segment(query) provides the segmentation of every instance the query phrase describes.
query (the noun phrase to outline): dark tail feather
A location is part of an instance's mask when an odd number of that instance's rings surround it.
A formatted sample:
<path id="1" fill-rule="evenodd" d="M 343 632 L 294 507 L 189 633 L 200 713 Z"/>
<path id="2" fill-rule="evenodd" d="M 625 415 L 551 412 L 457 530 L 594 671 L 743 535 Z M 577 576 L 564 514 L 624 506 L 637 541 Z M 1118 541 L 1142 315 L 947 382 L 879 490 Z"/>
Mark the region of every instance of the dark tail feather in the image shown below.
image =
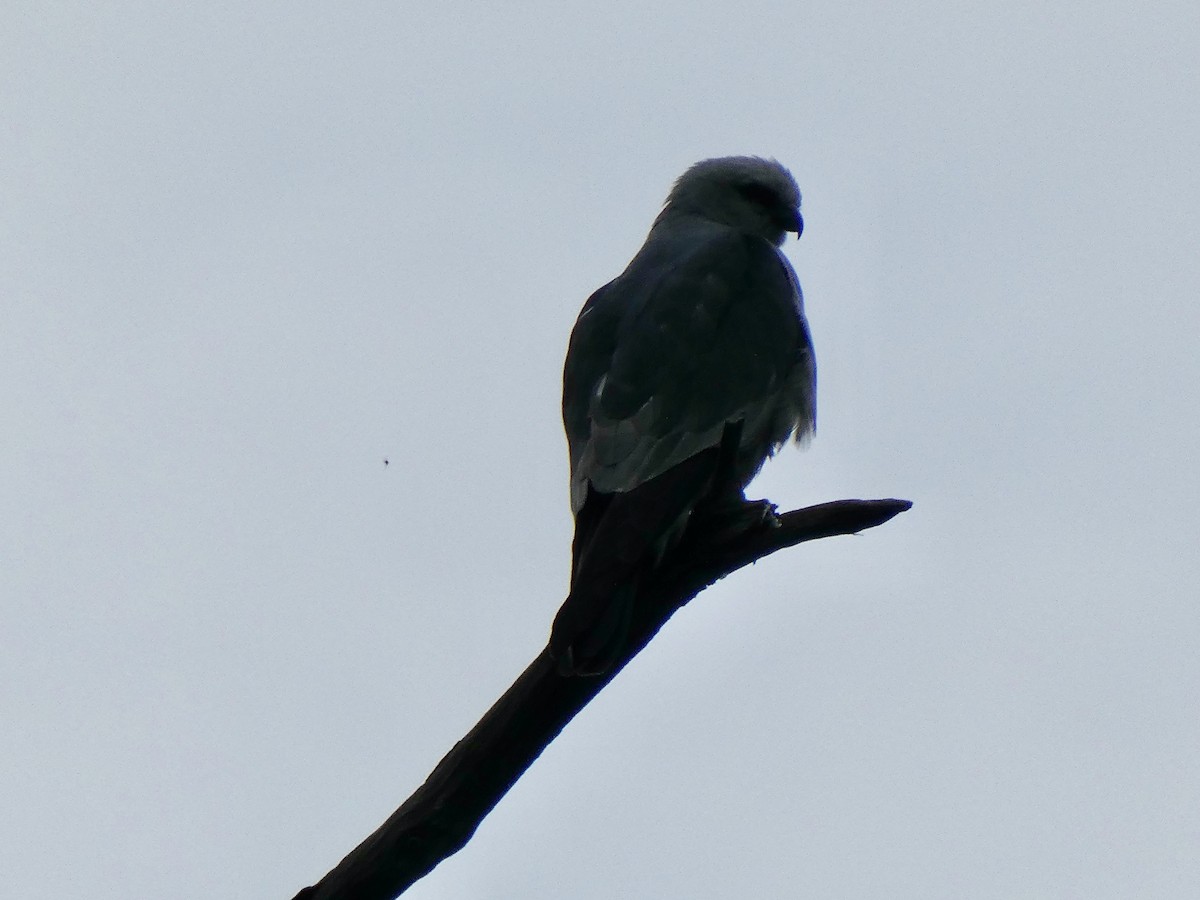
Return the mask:
<path id="1" fill-rule="evenodd" d="M 609 669 L 625 646 L 640 575 L 656 562 L 667 538 L 710 489 L 722 453 L 719 446 L 696 455 L 630 491 L 590 496 L 576 518 L 571 591 L 555 618 L 549 648 L 563 674 L 599 674 Z"/>
<path id="2" fill-rule="evenodd" d="M 577 611 L 593 609 L 598 602 L 594 599 L 587 599 L 573 593 L 567 598 L 555 619 L 550 645 L 551 654 L 555 658 L 559 674 L 566 676 L 589 676 L 600 675 L 609 669 L 620 655 L 626 644 L 636 593 L 635 584 L 629 583 L 615 587 L 603 601 L 603 611 L 597 621 L 581 629 L 570 620 Z"/>

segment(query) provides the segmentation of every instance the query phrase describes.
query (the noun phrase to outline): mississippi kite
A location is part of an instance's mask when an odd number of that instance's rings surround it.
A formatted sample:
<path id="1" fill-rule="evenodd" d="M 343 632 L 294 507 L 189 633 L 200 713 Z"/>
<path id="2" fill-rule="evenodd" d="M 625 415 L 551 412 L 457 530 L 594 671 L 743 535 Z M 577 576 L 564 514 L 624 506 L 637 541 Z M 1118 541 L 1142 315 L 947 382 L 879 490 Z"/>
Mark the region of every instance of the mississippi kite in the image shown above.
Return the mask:
<path id="1" fill-rule="evenodd" d="M 564 371 L 563 414 L 570 455 L 570 501 L 575 520 L 571 590 L 555 619 L 549 647 L 563 675 L 597 674 L 607 670 L 623 648 L 640 578 L 679 540 L 693 511 L 703 503 L 742 502 L 744 487 L 790 436 L 806 441 L 815 427 L 815 362 L 798 279 L 779 249 L 787 232 L 801 233 L 800 193 L 790 173 L 775 161 L 752 157 L 727 157 L 697 162 L 676 181 L 643 246 L 622 274 L 595 292 L 584 305 L 571 335 Z"/>

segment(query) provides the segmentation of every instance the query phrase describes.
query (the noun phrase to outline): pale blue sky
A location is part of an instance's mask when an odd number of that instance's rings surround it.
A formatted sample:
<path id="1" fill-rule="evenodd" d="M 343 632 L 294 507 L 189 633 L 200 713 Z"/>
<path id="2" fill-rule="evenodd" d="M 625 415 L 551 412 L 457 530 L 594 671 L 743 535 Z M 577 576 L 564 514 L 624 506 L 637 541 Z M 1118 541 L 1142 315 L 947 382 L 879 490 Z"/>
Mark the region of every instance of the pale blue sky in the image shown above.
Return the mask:
<path id="1" fill-rule="evenodd" d="M 585 297 L 626 265 L 676 175 L 698 158 L 742 152 L 778 157 L 805 191 L 806 235 L 786 248 L 804 284 L 820 368 L 819 431 L 810 451 L 782 453 L 755 487 L 786 507 L 852 496 L 905 496 L 917 507 L 882 529 L 784 552 L 703 594 L 571 725 L 457 855 L 407 894 L 414 898 L 792 897 L 981 900 L 1200 897 L 1200 560 L 1197 552 L 1200 289 L 1200 10 L 1191 2 L 592 4 L 71 3 L 0 11 L 0 465 L 0 871 L 13 898 L 282 898 L 319 878 L 408 795 L 542 647 L 566 584 L 571 529 L 557 390 L 568 331 Z"/>

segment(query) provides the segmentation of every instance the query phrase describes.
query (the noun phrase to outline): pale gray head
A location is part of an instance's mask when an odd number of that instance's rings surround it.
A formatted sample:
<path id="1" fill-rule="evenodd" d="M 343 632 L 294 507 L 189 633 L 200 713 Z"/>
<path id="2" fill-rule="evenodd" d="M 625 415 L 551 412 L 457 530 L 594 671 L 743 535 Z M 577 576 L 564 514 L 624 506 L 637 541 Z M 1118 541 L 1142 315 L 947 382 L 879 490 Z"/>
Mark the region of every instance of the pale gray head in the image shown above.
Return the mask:
<path id="1" fill-rule="evenodd" d="M 681 215 L 699 216 L 764 238 L 777 246 L 781 245 L 787 232 L 802 233 L 803 222 L 800 212 L 800 191 L 790 172 L 776 161 L 752 156 L 734 156 L 703 160 L 690 167 L 675 183 L 656 223 Z"/>

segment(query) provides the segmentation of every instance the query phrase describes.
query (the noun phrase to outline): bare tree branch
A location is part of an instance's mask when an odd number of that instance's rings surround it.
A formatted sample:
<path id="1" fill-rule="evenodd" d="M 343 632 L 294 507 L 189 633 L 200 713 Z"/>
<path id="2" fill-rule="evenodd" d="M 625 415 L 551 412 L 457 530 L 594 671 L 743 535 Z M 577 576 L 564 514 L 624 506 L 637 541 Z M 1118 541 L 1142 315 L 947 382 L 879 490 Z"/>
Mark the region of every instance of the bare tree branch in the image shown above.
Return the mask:
<path id="1" fill-rule="evenodd" d="M 544 650 L 466 736 L 440 762 L 422 786 L 394 814 L 315 885 L 302 890 L 293 900 L 391 900 L 465 845 L 485 816 L 573 717 L 651 640 L 673 613 L 713 582 L 767 555 L 802 542 L 835 535 L 855 533 L 882 524 L 912 506 L 907 500 L 842 500 L 776 515 L 768 503 L 759 502 L 705 517 L 698 515 L 681 543 L 640 587 L 628 645 L 615 666 L 598 677 L 561 677 L 548 653 Z"/>

